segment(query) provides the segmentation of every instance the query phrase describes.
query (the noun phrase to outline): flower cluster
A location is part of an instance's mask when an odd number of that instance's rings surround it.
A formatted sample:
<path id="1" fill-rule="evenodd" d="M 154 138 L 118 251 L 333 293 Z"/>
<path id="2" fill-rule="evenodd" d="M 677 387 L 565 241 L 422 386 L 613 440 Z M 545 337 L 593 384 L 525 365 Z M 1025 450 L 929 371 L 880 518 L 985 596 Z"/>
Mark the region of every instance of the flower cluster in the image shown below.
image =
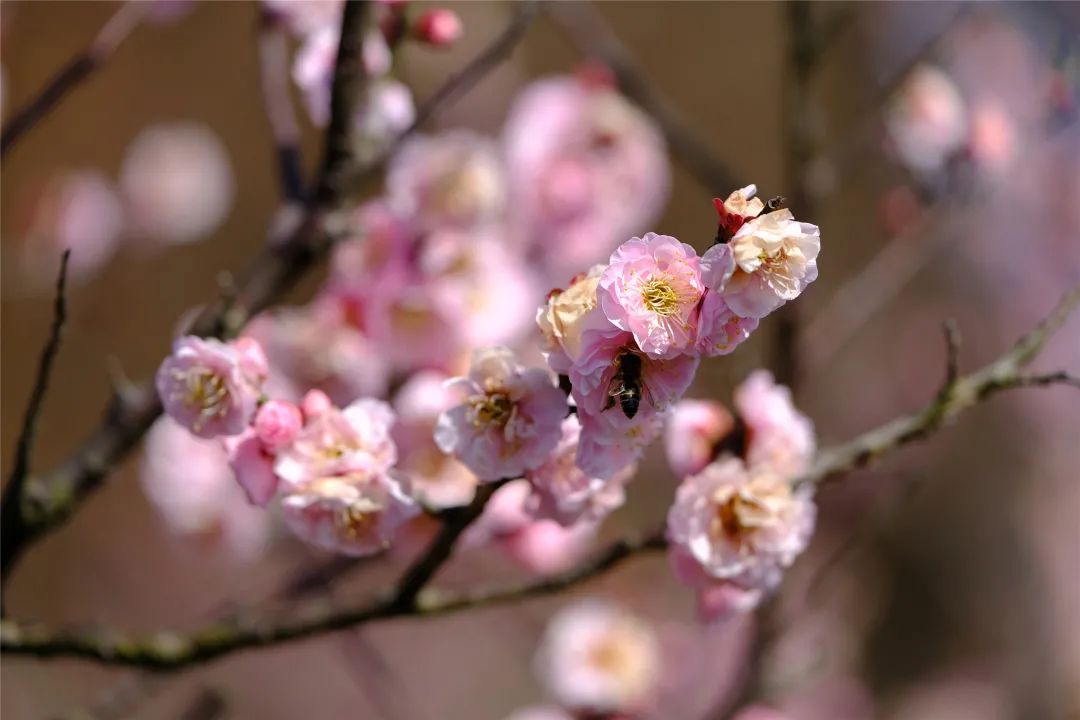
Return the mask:
<path id="1" fill-rule="evenodd" d="M 700 615 L 709 620 L 754 608 L 764 595 L 779 583 L 782 572 L 805 548 L 814 527 L 815 510 L 810 487 L 793 487 L 793 481 L 808 468 L 816 447 L 811 422 L 794 408 L 788 389 L 776 385 L 768 371 L 756 371 L 735 391 L 735 418 L 719 404 L 684 400 L 674 409 L 671 427 L 694 434 L 689 442 L 673 433 L 669 434 L 668 455 L 674 470 L 685 473 L 667 520 L 672 564 L 678 578 L 698 591 Z"/>
<path id="2" fill-rule="evenodd" d="M 263 507 L 279 494 L 284 522 L 294 534 L 316 546 L 352 555 L 366 555 L 386 548 L 399 527 L 419 512 L 419 505 L 407 490 L 407 483 L 393 470 L 398 454 L 390 432 L 396 418 L 389 406 L 378 400 L 360 399 L 340 410 L 319 389 L 308 392 L 299 406 L 285 399 L 268 400 L 260 391 L 267 374 L 266 359 L 259 344 L 248 337 L 229 343 L 190 336 L 179 339 L 157 373 L 158 389 L 168 416 L 200 438 L 220 438 L 235 477 L 251 505 Z"/>
<path id="3" fill-rule="evenodd" d="M 672 237 L 652 233 L 626 241 L 613 252 L 608 263 L 575 278 L 567 289 L 554 291 L 537 315 L 550 368 L 569 379 L 581 426 L 576 465 L 590 475 L 608 479 L 632 463 L 661 430 L 664 411 L 687 391 L 702 357 L 728 354 L 746 339 L 764 316 L 796 297 L 816 278 L 819 232 L 815 226 L 795 221 L 787 208 L 768 210 L 754 196 L 755 186 L 749 186 L 716 203 L 720 216 L 719 241 L 699 257 L 692 247 Z"/>

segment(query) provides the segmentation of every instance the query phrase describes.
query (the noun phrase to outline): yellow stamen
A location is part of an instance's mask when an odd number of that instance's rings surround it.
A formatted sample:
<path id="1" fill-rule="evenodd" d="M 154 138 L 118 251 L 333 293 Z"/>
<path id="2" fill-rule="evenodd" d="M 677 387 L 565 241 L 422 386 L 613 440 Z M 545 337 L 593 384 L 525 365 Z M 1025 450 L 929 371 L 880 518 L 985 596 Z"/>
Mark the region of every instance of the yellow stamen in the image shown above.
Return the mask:
<path id="1" fill-rule="evenodd" d="M 678 311 L 679 299 L 675 290 L 666 279 L 654 277 L 645 282 L 642 287 L 642 299 L 646 307 L 655 313 L 662 316 L 672 316 Z"/>

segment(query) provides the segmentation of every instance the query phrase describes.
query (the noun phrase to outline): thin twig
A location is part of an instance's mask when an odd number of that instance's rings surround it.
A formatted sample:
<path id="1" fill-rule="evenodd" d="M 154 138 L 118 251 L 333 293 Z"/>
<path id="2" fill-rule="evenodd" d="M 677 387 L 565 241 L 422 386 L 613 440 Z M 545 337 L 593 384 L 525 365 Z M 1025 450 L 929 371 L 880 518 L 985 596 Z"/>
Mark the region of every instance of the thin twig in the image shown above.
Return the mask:
<path id="1" fill-rule="evenodd" d="M 114 13 L 88 47 L 74 57 L 46 83 L 42 90 L 23 107 L 14 112 L 0 134 L 0 156 L 6 155 L 9 149 L 68 94 L 105 64 L 120 44 L 152 9 L 152 3 L 135 0 L 128 0 Z"/>
<path id="2" fill-rule="evenodd" d="M 299 204 L 305 198 L 305 185 L 300 148 L 300 130 L 289 89 L 288 48 L 286 38 L 280 25 L 264 7 L 259 16 L 259 45 L 260 76 L 266 116 L 275 142 L 280 179 L 285 201 Z"/>
<path id="3" fill-rule="evenodd" d="M 39 419 L 55 361 L 59 351 L 62 333 L 67 317 L 66 292 L 67 269 L 71 253 L 70 249 L 62 253 L 56 285 L 52 321 L 48 337 L 42 350 L 35 379 L 28 402 L 16 447 L 15 458 L 9 479 L 0 502 L 0 551 L 4 558 L 2 567 L 6 570 L 8 566 L 7 555 L 15 546 L 15 539 L 23 530 L 25 523 L 23 507 L 24 492 L 30 469 L 31 457 Z"/>
<path id="4" fill-rule="evenodd" d="M 628 51 L 594 8 L 581 0 L 567 0 L 547 3 L 544 10 L 556 23 L 574 47 L 583 55 L 602 62 L 613 72 L 620 90 L 654 119 L 661 130 L 673 154 L 709 192 L 724 198 L 732 190 L 744 184 L 736 181 L 735 175 L 715 154 L 679 113 L 672 102 L 649 84 Z"/>
<path id="5" fill-rule="evenodd" d="M 943 329 L 946 348 L 946 370 L 945 379 L 942 390 L 943 394 L 951 391 L 955 385 L 960 374 L 959 359 L 961 340 L 958 327 L 954 319 L 948 319 L 943 325 Z"/>
<path id="6" fill-rule="evenodd" d="M 257 618 L 257 613 L 239 615 L 232 621 L 213 623 L 188 634 L 167 632 L 136 640 L 111 632 L 60 631 L 9 620 L 0 622 L 0 651 L 39 657 L 81 657 L 107 664 L 136 666 L 150 670 L 171 671 L 206 662 L 245 649 L 275 645 L 380 620 L 402 617 L 422 618 L 546 596 L 575 586 L 610 570 L 631 557 L 666 547 L 662 528 L 650 534 L 617 541 L 590 560 L 564 573 L 538 581 L 531 580 L 515 585 L 455 593 L 413 589 L 426 583 L 445 559 L 431 562 L 443 554 L 442 545 L 450 549 L 460 532 L 443 532 L 406 576 L 415 578 L 352 608 L 338 609 L 324 602 L 311 603 L 289 618 Z M 957 378 L 951 393 L 937 396 L 922 410 L 865 433 L 844 444 L 820 452 L 811 471 L 795 481 L 799 484 L 820 484 L 827 479 L 862 467 L 889 451 L 927 437 L 963 411 L 1004 389 L 1059 384 L 1077 385 L 1077 378 L 1066 373 L 1026 374 L 1021 371 L 1036 356 L 1080 301 L 1079 285 L 1060 302 L 1051 315 L 1002 356 L 973 373 Z"/>

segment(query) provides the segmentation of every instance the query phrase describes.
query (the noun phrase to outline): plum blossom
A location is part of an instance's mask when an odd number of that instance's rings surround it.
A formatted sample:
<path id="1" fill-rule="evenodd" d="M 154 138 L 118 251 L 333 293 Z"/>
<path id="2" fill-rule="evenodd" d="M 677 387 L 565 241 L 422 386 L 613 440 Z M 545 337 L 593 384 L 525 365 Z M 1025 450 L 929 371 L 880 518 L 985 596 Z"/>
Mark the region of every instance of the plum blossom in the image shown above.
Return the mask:
<path id="1" fill-rule="evenodd" d="M 469 374 L 449 381 L 447 385 L 463 395 L 464 402 L 440 414 L 434 435 L 437 444 L 444 452 L 455 455 L 482 481 L 519 477 L 523 472 L 540 466 L 558 443 L 561 435 L 561 423 L 567 412 L 566 398 L 545 369 L 525 368 L 518 364 L 512 351 L 504 347 L 476 350 L 473 356 Z"/>
<path id="2" fill-rule="evenodd" d="M 621 475 L 640 458 L 646 447 L 659 436 L 663 428 L 663 415 L 656 413 L 637 418 L 632 422 L 613 424 L 591 415 L 579 412 L 582 428 L 576 456 L 576 464 L 587 476 L 604 479 L 612 479 Z M 604 414 L 611 415 L 619 411 L 613 410 Z"/>
<path id="3" fill-rule="evenodd" d="M 713 202 L 719 216 L 718 239 L 721 243 L 728 243 L 745 222 L 761 214 L 765 207 L 764 203 L 758 198 L 754 197 L 757 190 L 756 185 L 751 184 L 731 193 L 728 198 L 722 201 L 718 198 L 714 198 Z"/>
<path id="4" fill-rule="evenodd" d="M 608 319 L 618 328 L 631 332 L 641 351 L 653 358 L 669 358 L 688 351 L 695 341 L 696 333 L 694 322 L 698 303 L 704 292 L 700 260 L 693 248 L 670 236 L 648 233 L 642 238 L 633 238 L 621 244 L 612 255 L 599 281 L 598 293 L 600 305 Z"/>
<path id="5" fill-rule="evenodd" d="M 307 422 L 333 409 L 333 404 L 330 398 L 323 391 L 316 389 L 307 391 L 301 401 L 300 409 L 306 423 Z"/>
<path id="6" fill-rule="evenodd" d="M 94 170 L 80 170 L 59 175 L 49 180 L 33 200 L 27 226 L 23 232 L 25 242 L 21 254 L 21 267 L 35 284 L 52 286 L 55 282 L 62 252 L 71 249 L 67 277 L 82 281 L 94 275 L 113 257 L 124 230 L 124 216 L 122 204 L 112 185 L 104 175 Z"/>
<path id="7" fill-rule="evenodd" d="M 344 4 L 343 0 L 261 0 L 265 10 L 285 24 L 290 31 L 301 38 L 310 35 L 326 28 L 338 26 Z"/>
<path id="8" fill-rule="evenodd" d="M 413 35 L 416 39 L 433 47 L 445 48 L 454 44 L 462 37 L 464 29 L 461 19 L 455 11 L 445 8 L 434 8 L 421 13 L 414 22 L 411 29 Z"/>
<path id="9" fill-rule="evenodd" d="M 724 298 L 723 293 L 736 268 L 730 246 L 724 242 L 712 246 L 701 258 L 702 278 L 706 288 L 696 317 L 697 335 L 694 346 L 696 351 L 706 356 L 712 357 L 729 354 L 757 328 L 759 322 L 757 318 L 739 316 L 733 312 Z M 743 216 L 728 214 L 727 219 L 728 226 L 742 228 Z M 721 209 L 721 232 L 724 232 L 724 211 Z M 724 204 L 739 208 L 741 204 L 733 204 L 731 198 Z"/>
<path id="10" fill-rule="evenodd" d="M 812 421 L 794 407 L 789 389 L 775 383 L 772 374 L 766 370 L 757 370 L 750 375 L 734 392 L 734 405 L 747 430 L 746 463 L 751 466 L 766 465 L 773 471 L 790 478 L 798 475 L 807 470 L 817 448 Z"/>
<path id="11" fill-rule="evenodd" d="M 562 610 L 549 622 L 536 657 L 537 672 L 551 697 L 564 707 L 580 712 L 607 713 L 640 711 L 652 702 L 660 680 L 661 652 L 659 640 L 647 623 L 627 612 L 603 601 L 587 600 Z"/>
<path id="12" fill-rule="evenodd" d="M 289 485 L 295 487 L 332 476 L 362 476 L 385 474 L 397 461 L 397 450 L 390 433 L 395 418 L 392 409 L 380 400 L 360 399 L 343 409 L 331 408 L 309 419 L 291 446 L 278 454 L 274 469 L 277 475 Z"/>
<path id="13" fill-rule="evenodd" d="M 207 126 L 191 121 L 180 121 L 155 125 L 143 130 L 127 148 L 120 171 L 119 183 L 134 231 L 147 241 L 169 244 L 182 244 L 197 241 L 214 232 L 226 219 L 232 207 L 235 195 L 235 181 L 227 149 L 216 134 Z"/>
<path id="14" fill-rule="evenodd" d="M 427 507 L 440 508 L 466 505 L 473 499 L 478 480 L 460 461 L 443 453 L 434 442 L 433 433 L 439 414 L 453 406 L 455 399 L 454 394 L 445 387 L 445 376 L 437 372 L 428 371 L 414 374 L 401 388 L 395 396 L 393 404 L 398 420 L 393 429 L 393 436 L 401 457 L 397 468 L 410 478 L 411 494 Z"/>
<path id="15" fill-rule="evenodd" d="M 533 489 L 527 508 L 532 515 L 540 519 L 550 519 L 568 527 L 583 519 L 594 522 L 601 520 L 625 502 L 624 486 L 636 470 L 632 463 L 609 479 L 591 477 L 576 466 L 576 455 L 582 426 L 576 415 L 570 415 L 562 422 L 562 437 L 552 454 L 543 464 L 527 473 L 526 478 Z"/>
<path id="16" fill-rule="evenodd" d="M 197 438 L 169 417 L 163 417 L 156 422 L 147 433 L 144 452 L 139 467 L 140 483 L 148 499 L 169 528 L 183 538 L 222 547 L 238 559 L 254 558 L 264 548 L 269 536 L 271 519 L 268 514 L 250 506 L 234 481 L 228 465 L 226 452 L 219 441 Z"/>
<path id="17" fill-rule="evenodd" d="M 888 107 L 885 119 L 889 138 L 897 154 L 906 165 L 917 173 L 932 174 L 941 171 L 953 155 L 964 148 L 968 132 L 968 113 L 965 101 L 954 81 L 942 69 L 928 65 L 920 65 L 911 72 Z"/>
<path id="18" fill-rule="evenodd" d="M 553 706 L 532 706 L 521 708 L 513 712 L 506 720 L 574 720 L 574 717 L 560 708 Z"/>
<path id="19" fill-rule="evenodd" d="M 317 28 L 306 36 L 294 60 L 292 71 L 293 80 L 303 93 L 305 104 L 312 122 L 321 127 L 329 122 L 330 104 L 333 76 L 340 39 L 340 23 L 336 22 Z M 391 53 L 383 35 L 377 28 L 371 28 L 364 37 L 362 49 L 362 61 L 368 76 L 377 80 L 389 72 L 392 61 Z M 365 112 L 382 108 L 376 95 L 370 95 L 360 106 Z M 366 121 L 359 117 L 355 121 L 362 124 Z"/>
<path id="20" fill-rule="evenodd" d="M 537 310 L 536 321 L 543 335 L 546 359 L 555 372 L 567 373 L 572 362 L 581 354 L 583 333 L 587 330 L 608 331 L 611 325 L 598 307 L 597 290 L 600 279 L 607 265 L 595 265 L 586 272 L 574 277 L 566 290 L 553 290 L 549 295 L 546 303 Z"/>
<path id="21" fill-rule="evenodd" d="M 164 360 L 156 375 L 156 387 L 167 414 L 198 437 L 209 438 L 224 435 L 236 435 L 243 432 L 254 415 L 260 392 L 260 378 L 251 376 L 252 365 L 247 358 L 251 356 L 239 353 L 236 345 L 192 336 L 184 336 L 176 341 L 171 355 Z"/>
<path id="22" fill-rule="evenodd" d="M 388 77 L 371 79 L 363 89 L 364 93 L 358 105 L 354 122 L 357 137 L 363 145 L 357 149 L 358 158 L 366 160 L 386 150 L 395 139 L 411 126 L 415 119 L 416 111 L 411 90 L 404 84 Z"/>
<path id="23" fill-rule="evenodd" d="M 708 400 L 684 399 L 674 404 L 668 418 L 665 433 L 665 446 L 668 463 L 676 477 L 681 478 L 701 472 L 713 459 L 719 442 L 735 429 L 735 420 L 731 413 L 720 403 Z"/>
<path id="24" fill-rule="evenodd" d="M 547 267 L 550 278 L 558 281 L 606 257 L 619 242 L 645 228 L 656 219 L 667 198 L 670 174 L 663 138 L 649 118 L 618 93 L 609 83 L 599 83 L 584 77 L 561 76 L 543 79 L 529 85 L 516 99 L 504 127 L 503 140 L 509 178 L 512 223 L 521 229 L 531 254 Z"/>
<path id="25" fill-rule="evenodd" d="M 813 529 L 815 512 L 810 488 L 793 489 L 788 479 L 763 466 L 749 468 L 739 459 L 725 455 L 680 484 L 675 501 L 669 511 L 667 531 L 673 562 L 681 580 L 703 591 L 716 591 L 716 581 L 733 583 L 725 602 L 737 607 L 756 603 L 762 593 L 770 591 L 779 583 L 782 573 L 806 547 Z M 748 591 L 740 596 L 735 590 Z M 718 598 L 706 598 L 712 604 Z"/>
<path id="26" fill-rule="evenodd" d="M 387 194 L 392 207 L 407 216 L 415 218 L 422 230 L 429 231 L 444 229 L 470 230 L 492 222 L 501 216 L 506 205 L 504 171 L 496 147 L 492 141 L 465 130 L 455 130 L 435 136 L 413 136 L 397 152 L 387 171 Z"/>
<path id="27" fill-rule="evenodd" d="M 734 314 L 744 318 L 762 318 L 786 302 L 795 299 L 818 275 L 816 260 L 820 249 L 820 233 L 817 226 L 795 221 L 789 209 L 780 209 L 759 216 L 745 223 L 728 244 L 735 263 L 734 271 L 723 290 L 723 299 Z"/>
<path id="28" fill-rule="evenodd" d="M 265 507 L 276 494 L 280 481 L 274 470 L 274 454 L 258 437 L 256 431 L 249 429 L 240 435 L 224 438 L 223 443 L 227 454 L 229 466 L 232 470 L 237 482 L 244 491 L 250 504 L 259 507 Z"/>
<path id="29" fill-rule="evenodd" d="M 283 520 L 290 531 L 303 540 L 324 549 L 354 556 L 369 555 L 388 548 L 395 533 L 408 521 L 420 513 L 420 508 L 397 479 L 382 470 L 318 477 L 297 487 L 284 496 L 281 503 Z"/>

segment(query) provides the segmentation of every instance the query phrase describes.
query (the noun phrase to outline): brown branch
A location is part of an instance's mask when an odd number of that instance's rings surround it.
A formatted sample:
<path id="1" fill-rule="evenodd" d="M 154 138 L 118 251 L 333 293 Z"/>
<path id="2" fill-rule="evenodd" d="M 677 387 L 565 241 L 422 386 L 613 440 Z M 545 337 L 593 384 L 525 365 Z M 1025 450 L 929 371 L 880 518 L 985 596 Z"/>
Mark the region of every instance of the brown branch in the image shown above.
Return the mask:
<path id="1" fill-rule="evenodd" d="M 220 299 L 206 308 L 188 332 L 207 337 L 227 337 L 235 335 L 251 317 L 278 300 L 323 257 L 343 230 L 339 206 L 363 180 L 376 176 L 400 143 L 443 105 L 456 99 L 506 56 L 523 35 L 535 12 L 533 3 L 521 3 L 508 28 L 468 66 L 450 78 L 422 108 L 417 120 L 384 155 L 357 166 L 351 161 L 352 144 L 343 135 L 352 132 L 353 107 L 362 89 L 350 86 L 345 77 L 359 78 L 363 68 L 359 57 L 360 33 L 342 32 L 342 48 L 336 68 L 326 155 L 318 188 L 302 222 L 280 243 L 270 243 L 251 264 L 232 297 Z M 87 497 L 102 485 L 109 471 L 134 448 L 163 411 L 152 381 L 146 381 L 113 396 L 97 429 L 64 465 L 28 483 L 24 511 L 27 520 L 20 534 L 4 545 L 3 574 L 8 574 L 23 550 L 42 536 L 62 525 Z M 355 12 L 346 12 L 343 23 L 355 21 Z M 346 10 L 363 4 L 349 0 Z"/>
<path id="2" fill-rule="evenodd" d="M 120 44 L 152 9 L 152 3 L 135 0 L 128 0 L 114 13 L 88 47 L 74 57 L 48 81 L 42 90 L 24 106 L 15 112 L 0 132 L 0 156 L 6 155 L 9 149 L 68 94 L 104 65 Z"/>
<path id="3" fill-rule="evenodd" d="M 458 519 L 448 518 L 446 527 L 395 588 L 351 608 L 340 609 L 319 601 L 302 606 L 297 614 L 285 619 L 242 613 L 227 621 L 218 621 L 186 634 L 166 632 L 135 640 L 115 633 L 54 630 L 9 620 L 0 621 L 0 650 L 5 653 L 47 657 L 80 657 L 108 664 L 133 666 L 160 671 L 178 670 L 242 650 L 275 645 L 380 620 L 402 617 L 423 618 L 554 594 L 605 573 L 631 557 L 666 547 L 662 529 L 647 535 L 619 540 L 590 560 L 562 574 L 505 587 L 450 593 L 422 588 L 448 558 L 460 533 L 481 511 L 488 498 L 480 497 Z M 816 484 L 868 464 L 889 451 L 927 437 L 963 411 L 1004 389 L 1062 384 L 1080 387 L 1079 378 L 1064 372 L 1034 375 L 1023 372 L 1080 301 L 1080 285 L 1061 300 L 1050 316 L 1022 338 L 1007 353 L 973 373 L 956 378 L 949 393 L 939 393 L 924 409 L 865 433 L 844 444 L 820 451 L 812 470 L 794 482 Z"/>
<path id="4" fill-rule="evenodd" d="M 300 147 L 300 131 L 289 89 L 288 44 L 280 25 L 266 9 L 261 8 L 259 18 L 259 47 L 260 77 L 266 116 L 275 142 L 279 173 L 284 197 L 287 202 L 301 203 L 305 196 L 305 186 Z"/>
<path id="5" fill-rule="evenodd" d="M 545 11 L 555 22 L 571 43 L 582 55 L 600 61 L 614 73 L 620 90 L 655 120 L 662 132 L 673 154 L 709 192 L 724 198 L 732 190 L 745 184 L 737 182 L 734 173 L 718 159 L 706 143 L 679 113 L 672 102 L 649 84 L 628 51 L 594 8 L 581 0 L 561 0 L 545 4 Z"/>
<path id="6" fill-rule="evenodd" d="M 66 300 L 66 288 L 67 272 L 71 251 L 66 249 L 62 255 L 56 285 L 52 322 L 48 337 L 41 353 L 37 372 L 25 413 L 21 430 L 17 443 L 13 467 L 0 504 L 0 552 L 4 559 L 2 565 L 6 573 L 9 552 L 13 552 L 17 546 L 17 539 L 24 530 L 24 515 L 22 507 L 27 479 L 30 471 L 30 461 L 40 414 L 59 347 L 67 315 Z"/>

